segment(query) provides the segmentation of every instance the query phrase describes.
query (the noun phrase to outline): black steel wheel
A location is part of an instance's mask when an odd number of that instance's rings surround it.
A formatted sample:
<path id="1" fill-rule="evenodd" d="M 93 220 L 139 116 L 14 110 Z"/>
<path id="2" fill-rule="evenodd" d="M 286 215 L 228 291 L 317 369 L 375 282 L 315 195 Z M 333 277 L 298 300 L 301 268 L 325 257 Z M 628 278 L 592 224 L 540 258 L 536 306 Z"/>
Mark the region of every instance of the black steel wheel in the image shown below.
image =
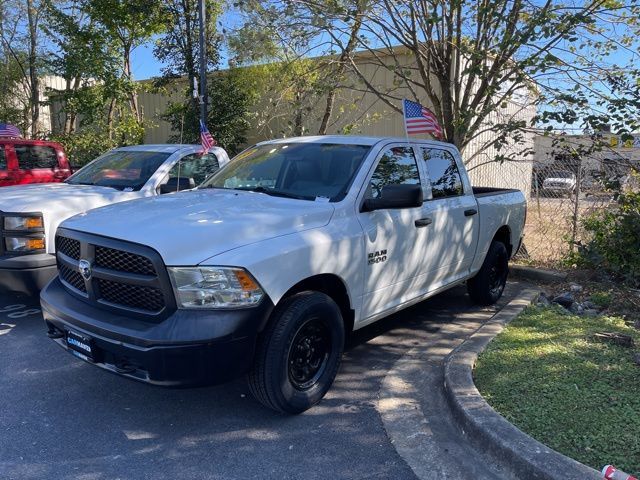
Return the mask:
<path id="1" fill-rule="evenodd" d="M 282 301 L 275 311 L 267 327 L 259 339 L 253 369 L 248 375 L 248 385 L 255 398 L 266 406 L 275 410 L 288 413 L 300 413 L 310 408 L 321 400 L 332 385 L 339 367 L 343 349 L 345 336 L 343 319 L 339 308 L 331 298 L 322 293 L 309 291 L 299 293 Z"/>
<path id="2" fill-rule="evenodd" d="M 288 359 L 288 370 L 289 378 L 294 387 L 302 391 L 306 390 L 315 384 L 322 375 L 327 366 L 331 347 L 331 334 L 324 321 L 314 318 L 303 324 L 298 331 L 290 345 Z"/>
<path id="3" fill-rule="evenodd" d="M 501 242 L 497 241 L 493 241 L 490 246 L 482 266 L 478 272 L 474 277 L 467 281 L 467 289 L 470 296 L 474 302 L 483 305 L 490 305 L 496 303 L 503 294 L 509 272 L 508 265 L 509 258 L 506 246 Z"/>

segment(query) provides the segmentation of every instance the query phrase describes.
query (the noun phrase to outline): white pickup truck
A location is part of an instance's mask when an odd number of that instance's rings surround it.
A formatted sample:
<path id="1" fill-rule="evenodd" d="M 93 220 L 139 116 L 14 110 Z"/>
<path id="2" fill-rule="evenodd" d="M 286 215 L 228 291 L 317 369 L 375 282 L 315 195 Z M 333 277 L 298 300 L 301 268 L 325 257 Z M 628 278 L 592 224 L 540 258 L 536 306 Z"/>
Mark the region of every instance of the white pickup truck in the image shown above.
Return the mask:
<path id="1" fill-rule="evenodd" d="M 222 148 L 214 148 L 205 155 L 200 154 L 202 147 L 195 145 L 142 145 L 114 149 L 92 161 L 62 183 L 38 184 L 9 187 L 0 189 L 0 289 L 28 293 L 38 292 L 56 273 L 56 267 L 54 233 L 61 222 L 70 217 L 93 208 L 133 199 L 192 188 L 229 161 L 227 154 Z"/>
<path id="2" fill-rule="evenodd" d="M 384 138 L 325 136 L 268 141 L 247 149 L 194 191 L 128 202 L 96 209 L 63 222 L 56 235 L 59 275 L 41 292 L 41 303 L 49 337 L 76 356 L 102 368 L 141 381 L 168 386 L 218 383 L 246 373 L 251 392 L 262 403 L 281 412 L 300 413 L 318 402 L 329 389 L 338 370 L 346 334 L 466 280 L 471 299 L 483 304 L 495 303 L 503 292 L 508 272 L 508 260 L 519 248 L 526 214 L 525 198 L 519 190 L 473 189 L 456 147 L 441 142 Z"/>

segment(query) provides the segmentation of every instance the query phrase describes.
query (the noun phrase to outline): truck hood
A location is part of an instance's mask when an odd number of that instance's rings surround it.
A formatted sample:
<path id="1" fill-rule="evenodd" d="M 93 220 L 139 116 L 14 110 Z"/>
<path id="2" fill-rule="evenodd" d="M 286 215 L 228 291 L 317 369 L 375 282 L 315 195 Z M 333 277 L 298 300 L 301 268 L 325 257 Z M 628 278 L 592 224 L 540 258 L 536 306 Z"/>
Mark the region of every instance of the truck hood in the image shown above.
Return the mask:
<path id="1" fill-rule="evenodd" d="M 76 214 L 105 205 L 140 197 L 141 192 L 126 192 L 107 187 L 84 185 L 73 185 L 62 183 L 49 183 L 4 187 L 0 188 L 0 210 L 6 212 L 42 212 L 44 221 L 48 252 L 53 252 L 53 244 L 51 232 L 55 232 L 60 222 Z"/>
<path id="2" fill-rule="evenodd" d="M 149 246 L 158 251 L 167 265 L 180 266 L 197 265 L 212 257 L 233 249 L 272 238 L 323 226 L 329 222 L 334 210 L 332 204 L 268 196 L 262 193 L 207 189 L 142 199 L 117 205 L 111 205 L 76 216 L 64 222 L 61 227 L 114 238 Z"/>
<path id="3" fill-rule="evenodd" d="M 62 183 L 50 183 L 46 184 L 38 184 L 4 187 L 0 191 L 0 210 L 7 212 L 53 212 L 62 214 L 67 212 L 71 215 L 123 199 L 132 198 L 131 192 L 124 192 L 112 188 L 87 185 L 73 185 Z"/>

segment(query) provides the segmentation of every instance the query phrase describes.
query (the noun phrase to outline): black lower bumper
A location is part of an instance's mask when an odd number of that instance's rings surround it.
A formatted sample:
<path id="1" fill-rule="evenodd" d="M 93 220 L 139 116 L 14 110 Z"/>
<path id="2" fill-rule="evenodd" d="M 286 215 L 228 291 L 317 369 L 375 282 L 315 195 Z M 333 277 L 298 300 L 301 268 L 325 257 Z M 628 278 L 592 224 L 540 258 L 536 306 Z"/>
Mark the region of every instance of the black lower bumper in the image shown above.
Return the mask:
<path id="1" fill-rule="evenodd" d="M 130 378 L 158 385 L 177 387 L 207 385 L 225 382 L 246 373 L 252 365 L 257 335 L 264 326 L 273 308 L 273 303 L 265 297 L 259 306 L 240 310 L 200 311 L 178 310 L 160 323 L 149 323 L 138 319 L 119 316 L 86 303 L 68 294 L 59 279 L 55 279 L 41 292 L 41 304 L 49 336 L 62 347 L 99 367 Z M 66 336 L 69 331 L 91 339 L 92 360 L 69 347 Z"/>
<path id="2" fill-rule="evenodd" d="M 44 254 L 25 255 L 0 258 L 0 290 L 9 291 L 31 294 L 39 292 L 57 273 L 56 266 L 56 260 L 54 255 L 43 253 Z"/>

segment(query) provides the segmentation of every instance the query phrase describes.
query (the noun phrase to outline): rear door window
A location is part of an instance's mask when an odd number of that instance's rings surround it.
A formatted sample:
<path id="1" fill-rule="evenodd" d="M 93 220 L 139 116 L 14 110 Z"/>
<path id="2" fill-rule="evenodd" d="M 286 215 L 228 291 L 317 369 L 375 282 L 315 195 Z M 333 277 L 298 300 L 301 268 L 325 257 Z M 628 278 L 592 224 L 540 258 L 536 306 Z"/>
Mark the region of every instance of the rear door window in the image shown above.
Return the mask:
<path id="1" fill-rule="evenodd" d="M 174 178 L 179 176 L 185 178 L 193 178 L 196 185 L 201 184 L 207 178 L 219 169 L 219 163 L 217 158 L 212 152 L 204 155 L 198 154 L 192 154 L 184 157 L 172 167 L 169 173 L 169 178 Z"/>
<path id="2" fill-rule="evenodd" d="M 23 170 L 40 169 L 53 169 L 58 167 L 58 162 L 56 150 L 53 148 L 48 146 L 30 145 L 14 145 L 15 151 L 18 161 L 19 168 Z"/>
<path id="3" fill-rule="evenodd" d="M 7 165 L 5 149 L 5 145 L 0 144 L 0 170 L 7 170 Z"/>
<path id="4" fill-rule="evenodd" d="M 424 160 L 426 161 L 427 171 L 431 181 L 432 195 L 434 199 L 463 195 L 464 191 L 462 180 L 454 157 L 448 151 L 439 149 L 429 148 L 422 148 Z"/>

